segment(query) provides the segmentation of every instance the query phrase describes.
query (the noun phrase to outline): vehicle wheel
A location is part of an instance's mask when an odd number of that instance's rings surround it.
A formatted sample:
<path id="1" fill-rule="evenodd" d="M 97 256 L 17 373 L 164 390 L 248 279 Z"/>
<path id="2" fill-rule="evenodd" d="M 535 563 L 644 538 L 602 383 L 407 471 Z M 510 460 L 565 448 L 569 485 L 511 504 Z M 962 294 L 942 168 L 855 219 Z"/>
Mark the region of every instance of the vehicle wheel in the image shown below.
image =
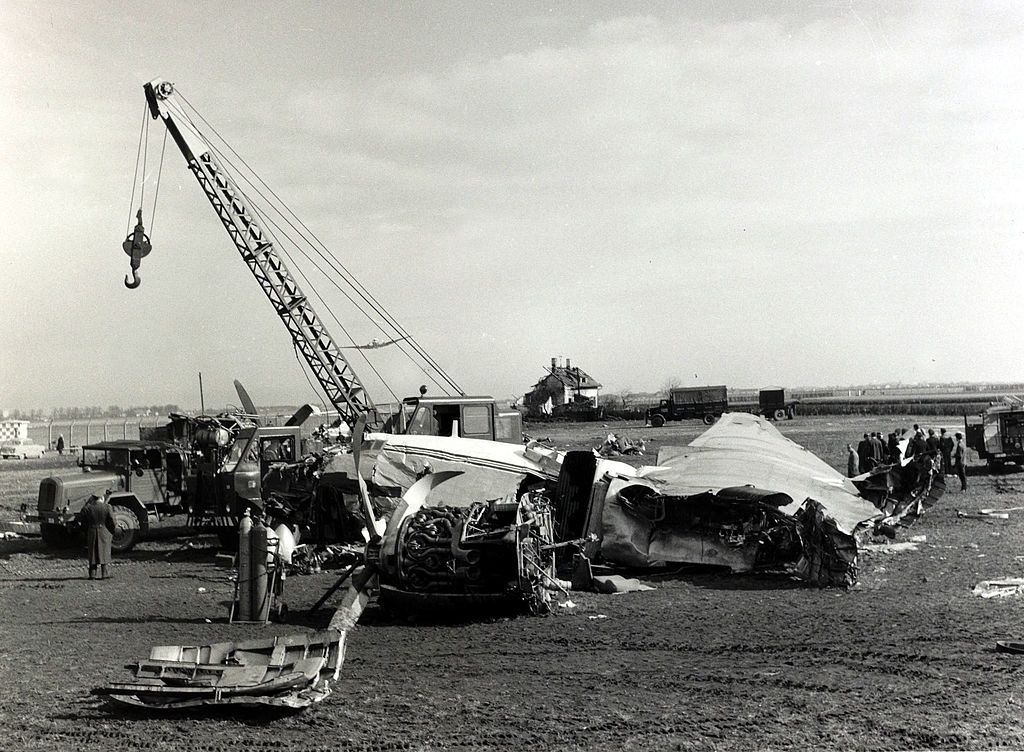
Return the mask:
<path id="1" fill-rule="evenodd" d="M 715 419 L 713 415 L 708 414 L 702 417 L 703 423 L 706 425 L 710 425 L 714 423 Z"/>
<path id="2" fill-rule="evenodd" d="M 774 413 L 774 420 L 779 421 L 786 419 L 786 411 L 783 409 L 777 409 Z"/>
<path id="3" fill-rule="evenodd" d="M 62 525 L 50 523 L 40 523 L 40 531 L 43 541 L 48 548 L 52 548 L 59 549 L 72 547 L 75 542 L 75 537 L 67 528 Z"/>
<path id="4" fill-rule="evenodd" d="M 129 551 L 133 548 L 140 536 L 140 523 L 134 512 L 124 506 L 113 505 L 112 510 L 115 526 L 112 542 L 112 551 L 122 553 Z"/>
<path id="5" fill-rule="evenodd" d="M 656 414 L 651 417 L 651 425 L 656 428 L 664 426 L 665 422 L 664 416 Z"/>

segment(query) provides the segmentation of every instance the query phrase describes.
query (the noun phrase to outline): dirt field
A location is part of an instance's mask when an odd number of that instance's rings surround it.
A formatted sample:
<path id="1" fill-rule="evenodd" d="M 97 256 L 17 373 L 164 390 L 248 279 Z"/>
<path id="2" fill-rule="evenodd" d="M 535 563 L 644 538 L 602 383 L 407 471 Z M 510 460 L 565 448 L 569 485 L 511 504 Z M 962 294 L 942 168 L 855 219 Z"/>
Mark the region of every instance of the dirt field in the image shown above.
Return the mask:
<path id="1" fill-rule="evenodd" d="M 122 664 L 146 655 L 153 644 L 196 643 L 282 633 L 326 625 L 331 612 L 327 607 L 308 619 L 300 616 L 335 579 L 332 573 L 288 579 L 292 623 L 263 628 L 225 624 L 231 586 L 225 570 L 216 567 L 210 540 L 190 540 L 171 528 L 114 565 L 114 580 L 90 583 L 79 560 L 44 552 L 36 538 L 0 543 L 0 749 L 289 750 L 496 749 L 961 749 L 1024 748 L 1024 657 L 995 653 L 995 639 L 1024 637 L 1021 598 L 983 600 L 970 593 L 979 580 L 1024 576 L 1024 511 L 1003 522 L 957 518 L 955 510 L 1024 505 L 1024 473 L 989 475 L 977 470 L 965 495 L 952 491 L 911 532 L 928 537 L 916 552 L 863 555 L 859 585 L 851 591 L 810 589 L 782 576 L 742 576 L 690 569 L 644 577 L 656 591 L 615 596 L 572 594 L 577 607 L 544 617 L 449 625 L 389 623 L 372 607 L 351 637 L 341 680 L 326 703 L 300 714 L 268 717 L 265 713 L 150 717 L 110 710 L 88 694 L 91 686 L 129 676 Z M 890 418 L 818 418 L 781 423 L 782 431 L 838 467 L 845 466 L 845 445 L 866 430 L 891 430 Z M 685 443 L 704 429 L 690 423 L 655 430 L 627 424 L 531 426 L 528 432 L 565 448 L 597 445 L 609 430 L 666 443 Z M 7 479 L 22 463 L 0 463 L 3 507 L 11 509 L 35 489 Z M 959 421 L 931 419 L 920 423 L 956 427 Z"/>

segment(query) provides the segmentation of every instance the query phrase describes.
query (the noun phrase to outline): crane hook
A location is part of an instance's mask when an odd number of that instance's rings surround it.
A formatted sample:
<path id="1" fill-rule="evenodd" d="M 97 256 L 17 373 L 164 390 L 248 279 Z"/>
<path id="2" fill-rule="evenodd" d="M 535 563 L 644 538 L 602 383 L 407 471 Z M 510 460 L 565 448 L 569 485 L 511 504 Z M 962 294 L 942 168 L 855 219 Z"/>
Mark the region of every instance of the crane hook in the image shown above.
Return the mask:
<path id="1" fill-rule="evenodd" d="M 142 208 L 137 211 L 137 225 L 122 244 L 123 251 L 130 256 L 131 277 L 126 275 L 124 283 L 127 288 L 132 289 L 138 288 L 142 281 L 138 271 L 141 264 L 141 259 L 151 252 L 151 244 L 144 227 L 142 219 Z"/>

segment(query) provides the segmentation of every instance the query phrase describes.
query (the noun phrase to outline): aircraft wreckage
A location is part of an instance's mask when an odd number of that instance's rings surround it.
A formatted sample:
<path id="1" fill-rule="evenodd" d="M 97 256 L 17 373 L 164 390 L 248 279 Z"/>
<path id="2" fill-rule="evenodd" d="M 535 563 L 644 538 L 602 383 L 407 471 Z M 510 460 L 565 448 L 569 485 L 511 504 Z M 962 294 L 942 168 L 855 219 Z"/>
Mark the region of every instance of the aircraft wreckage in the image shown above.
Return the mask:
<path id="1" fill-rule="evenodd" d="M 659 452 L 656 465 L 637 468 L 584 451 L 560 452 L 534 444 L 523 447 L 471 439 L 424 436 L 368 434 L 365 451 L 375 457 L 367 481 L 375 500 L 384 507 L 388 498 L 397 498 L 427 473 L 458 471 L 460 475 L 432 490 L 427 505 L 459 509 L 491 499 L 512 503 L 528 497 L 535 508 L 550 507 L 555 546 L 578 540 L 585 555 L 596 561 L 635 568 L 681 563 L 724 566 L 735 572 L 788 567 L 809 583 L 825 586 L 851 586 L 857 577 L 857 537 L 880 532 L 891 534 L 897 526 L 909 524 L 944 493 L 944 479 L 927 456 L 883 466 L 856 478 L 846 478 L 814 454 L 784 436 L 765 419 L 745 413 L 725 414 L 716 424 L 686 447 L 665 447 Z M 344 489 L 353 476 L 350 457 L 340 455 L 325 467 L 320 484 Z"/>
<path id="2" fill-rule="evenodd" d="M 635 568 L 680 563 L 723 566 L 740 573 L 762 568 L 787 569 L 818 586 L 851 586 L 857 579 L 858 538 L 909 525 L 944 493 L 944 481 L 931 456 L 919 456 L 848 479 L 758 416 L 729 413 L 686 447 L 663 447 L 655 465 L 637 468 L 584 451 L 559 452 L 536 444 L 521 446 L 482 440 L 430 436 L 367 434 L 357 424 L 351 454 L 334 455 L 320 468 L 316 498 L 341 500 L 367 540 L 361 565 L 353 565 L 347 591 L 326 632 L 249 643 L 155 647 L 148 660 L 133 664 L 133 679 L 93 690 L 119 704 L 156 710 L 173 710 L 204 705 L 264 704 L 299 709 L 322 700 L 339 674 L 347 632 L 356 624 L 372 593 L 390 610 L 408 614 L 439 610 L 465 617 L 494 606 L 532 613 L 548 611 L 551 590 L 564 588 L 555 577 L 558 551 L 577 551 L 580 559 Z"/>

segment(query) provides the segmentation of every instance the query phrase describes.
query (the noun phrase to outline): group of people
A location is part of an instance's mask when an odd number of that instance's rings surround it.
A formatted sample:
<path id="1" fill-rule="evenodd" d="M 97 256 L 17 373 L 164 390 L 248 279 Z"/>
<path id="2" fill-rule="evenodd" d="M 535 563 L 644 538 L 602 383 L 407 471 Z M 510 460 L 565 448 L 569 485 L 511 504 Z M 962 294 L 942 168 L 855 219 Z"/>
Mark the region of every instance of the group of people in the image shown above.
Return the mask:
<path id="1" fill-rule="evenodd" d="M 941 464 L 941 472 L 945 475 L 956 475 L 961 483 L 961 491 L 967 491 L 966 466 L 966 445 L 962 432 L 956 432 L 952 438 L 944 427 L 937 432 L 934 428 L 924 429 L 915 423 L 911 431 L 902 430 L 894 431 L 885 436 L 880 432 L 865 433 L 855 449 L 852 444 L 848 444 L 848 476 L 853 477 L 870 471 L 881 464 L 895 464 L 910 458 L 928 456 Z M 908 438 L 906 449 L 902 453 L 899 445 L 903 438 Z"/>

